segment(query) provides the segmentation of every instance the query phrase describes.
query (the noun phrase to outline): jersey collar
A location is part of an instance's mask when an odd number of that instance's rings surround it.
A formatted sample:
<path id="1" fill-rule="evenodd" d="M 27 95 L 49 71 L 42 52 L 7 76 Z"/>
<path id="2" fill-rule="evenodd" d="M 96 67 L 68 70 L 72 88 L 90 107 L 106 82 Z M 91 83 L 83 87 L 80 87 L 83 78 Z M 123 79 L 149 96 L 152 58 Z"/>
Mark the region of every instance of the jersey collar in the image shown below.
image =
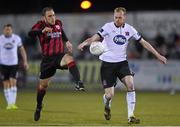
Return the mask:
<path id="1" fill-rule="evenodd" d="M 121 26 L 117 26 L 114 22 L 114 26 L 117 28 L 121 28 L 120 27 L 124 28 L 125 27 L 125 23 L 124 22 Z"/>

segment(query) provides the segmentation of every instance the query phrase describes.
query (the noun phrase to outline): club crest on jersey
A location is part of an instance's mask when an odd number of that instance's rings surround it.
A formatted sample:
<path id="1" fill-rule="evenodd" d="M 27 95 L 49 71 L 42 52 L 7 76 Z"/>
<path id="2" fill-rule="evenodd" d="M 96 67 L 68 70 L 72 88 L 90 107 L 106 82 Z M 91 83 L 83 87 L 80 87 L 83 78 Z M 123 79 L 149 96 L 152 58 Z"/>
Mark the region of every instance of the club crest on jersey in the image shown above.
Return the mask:
<path id="1" fill-rule="evenodd" d="M 125 35 L 128 36 L 129 36 L 129 32 L 125 32 Z"/>
<path id="2" fill-rule="evenodd" d="M 9 50 L 13 48 L 13 44 L 10 43 L 6 43 L 4 46 L 5 49 Z"/>
<path id="3" fill-rule="evenodd" d="M 126 40 L 126 37 L 122 35 L 116 35 L 113 39 L 113 40 L 116 44 L 121 45 L 125 44 Z"/>
<path id="4" fill-rule="evenodd" d="M 60 26 L 59 25 L 55 25 L 56 28 L 59 29 L 60 29 Z"/>

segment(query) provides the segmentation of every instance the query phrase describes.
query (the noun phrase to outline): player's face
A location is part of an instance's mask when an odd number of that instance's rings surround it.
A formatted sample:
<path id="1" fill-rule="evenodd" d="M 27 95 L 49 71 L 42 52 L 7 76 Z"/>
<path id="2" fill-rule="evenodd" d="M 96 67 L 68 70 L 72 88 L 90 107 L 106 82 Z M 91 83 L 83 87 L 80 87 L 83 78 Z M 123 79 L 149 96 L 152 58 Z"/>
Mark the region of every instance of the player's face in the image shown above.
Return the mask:
<path id="1" fill-rule="evenodd" d="M 114 21 L 117 27 L 118 26 L 122 26 L 120 25 L 124 24 L 126 16 L 125 15 L 123 11 L 118 11 L 120 12 L 115 12 L 114 15 Z"/>
<path id="2" fill-rule="evenodd" d="M 13 31 L 12 32 L 12 27 L 4 27 L 3 32 L 5 36 L 11 36 Z"/>
<path id="3" fill-rule="evenodd" d="M 51 25 L 54 25 L 55 23 L 55 14 L 53 10 L 49 10 L 51 11 L 46 11 L 44 18 L 47 23 Z"/>

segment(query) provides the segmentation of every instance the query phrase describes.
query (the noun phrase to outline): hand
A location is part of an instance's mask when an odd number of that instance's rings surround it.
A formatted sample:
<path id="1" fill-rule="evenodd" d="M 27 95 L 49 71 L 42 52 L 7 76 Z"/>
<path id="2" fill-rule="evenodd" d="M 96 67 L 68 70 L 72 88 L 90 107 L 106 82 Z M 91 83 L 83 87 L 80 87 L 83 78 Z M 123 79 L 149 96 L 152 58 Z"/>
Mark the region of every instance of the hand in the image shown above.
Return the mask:
<path id="1" fill-rule="evenodd" d="M 167 62 L 167 60 L 164 56 L 160 55 L 157 57 L 160 62 L 164 64 L 168 63 Z"/>
<path id="2" fill-rule="evenodd" d="M 72 53 L 73 46 L 72 45 L 68 40 L 66 43 L 66 46 L 69 52 Z"/>
<path id="3" fill-rule="evenodd" d="M 84 46 L 88 45 L 87 44 L 87 42 L 86 41 L 82 42 L 82 43 L 78 45 L 78 49 L 82 51 L 83 51 Z"/>
<path id="4" fill-rule="evenodd" d="M 25 63 L 24 61 L 23 66 L 26 71 L 29 67 L 28 63 L 26 62 Z"/>
<path id="5" fill-rule="evenodd" d="M 45 27 L 42 31 L 42 33 L 48 32 L 52 32 L 52 28 L 48 27 Z"/>

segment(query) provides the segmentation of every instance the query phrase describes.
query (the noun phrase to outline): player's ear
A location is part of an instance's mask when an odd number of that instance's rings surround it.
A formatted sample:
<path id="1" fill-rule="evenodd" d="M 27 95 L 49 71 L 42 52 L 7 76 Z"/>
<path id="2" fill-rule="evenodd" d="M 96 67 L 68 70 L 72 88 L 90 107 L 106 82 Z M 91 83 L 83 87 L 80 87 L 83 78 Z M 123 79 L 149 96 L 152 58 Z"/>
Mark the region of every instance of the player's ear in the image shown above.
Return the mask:
<path id="1" fill-rule="evenodd" d="M 45 16 L 43 16 L 43 20 L 45 20 Z"/>

